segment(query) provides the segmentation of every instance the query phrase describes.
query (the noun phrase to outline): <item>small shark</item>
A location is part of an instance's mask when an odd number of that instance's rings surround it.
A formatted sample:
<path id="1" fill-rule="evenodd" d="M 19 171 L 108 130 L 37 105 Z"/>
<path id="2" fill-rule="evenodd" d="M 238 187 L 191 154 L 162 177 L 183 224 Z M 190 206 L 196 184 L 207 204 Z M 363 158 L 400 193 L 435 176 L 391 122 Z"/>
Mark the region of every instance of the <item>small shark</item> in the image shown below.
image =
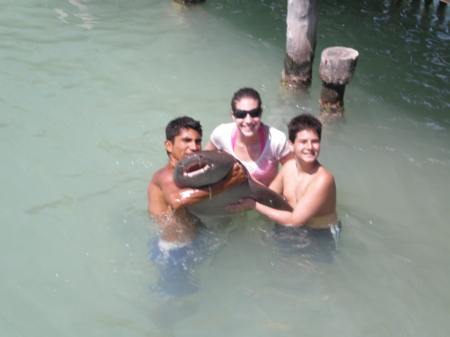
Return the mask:
<path id="1" fill-rule="evenodd" d="M 183 158 L 177 163 L 174 173 L 174 180 L 177 186 L 181 188 L 193 187 L 191 188 L 205 187 L 218 182 L 225 178 L 235 163 L 240 161 L 224 151 L 216 150 L 210 151 L 200 151 Z M 248 174 L 248 179 L 241 184 L 212 197 L 212 198 L 188 207 L 191 212 L 197 215 L 220 215 L 231 214 L 224 209 L 226 205 L 238 203 L 239 199 L 244 198 L 253 198 L 258 202 L 276 209 L 283 210 L 292 211 L 292 207 L 288 203 L 284 197 L 255 181 Z"/>

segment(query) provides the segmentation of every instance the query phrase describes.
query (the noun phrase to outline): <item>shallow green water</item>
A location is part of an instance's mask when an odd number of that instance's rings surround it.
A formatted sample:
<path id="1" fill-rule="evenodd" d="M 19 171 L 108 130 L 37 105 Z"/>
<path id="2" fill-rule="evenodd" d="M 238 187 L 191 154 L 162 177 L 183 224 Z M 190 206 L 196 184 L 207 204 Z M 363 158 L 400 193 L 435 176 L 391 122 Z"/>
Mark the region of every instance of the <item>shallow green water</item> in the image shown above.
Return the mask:
<path id="1" fill-rule="evenodd" d="M 5 336 L 370 336 L 447 336 L 450 330 L 447 317 L 450 306 L 448 258 L 450 166 L 449 64 L 450 60 L 449 12 L 437 13 L 437 0 L 426 11 L 422 1 L 401 1 L 396 6 L 389 1 L 321 1 L 313 84 L 307 94 L 286 93 L 278 86 L 284 58 L 286 2 L 209 0 L 203 5 L 186 8 L 168 0 L 96 1 L 4 1 L 0 1 L 0 86 L 1 224 L 0 333 Z M 270 237 L 271 223 L 252 213 L 234 217 L 228 227 L 214 226 L 216 253 L 195 269 L 199 290 L 188 298 L 168 300 L 153 290 L 158 271 L 150 260 L 148 243 L 158 232 L 148 218 L 146 188 L 153 172 L 167 162 L 163 144 L 165 123 L 184 113 L 202 121 L 206 140 L 216 124 L 228 121 L 229 100 L 236 89 L 249 85 L 260 91 L 265 106 L 264 121 L 282 130 L 292 117 L 304 111 L 318 115 L 321 84 L 317 73 L 321 50 L 334 45 L 349 46 L 360 52 L 356 73 L 345 93 L 345 121 L 325 124 L 321 161 L 337 177 L 338 211 L 344 225 L 340 251 L 331 265 L 281 253 Z"/>

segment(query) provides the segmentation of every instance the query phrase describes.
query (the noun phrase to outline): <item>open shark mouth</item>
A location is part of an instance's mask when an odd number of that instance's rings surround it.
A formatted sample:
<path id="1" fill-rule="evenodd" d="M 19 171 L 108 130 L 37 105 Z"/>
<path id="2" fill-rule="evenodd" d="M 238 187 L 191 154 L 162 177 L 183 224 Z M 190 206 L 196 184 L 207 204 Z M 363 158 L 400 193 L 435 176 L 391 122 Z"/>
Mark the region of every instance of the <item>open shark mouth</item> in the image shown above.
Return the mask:
<path id="1" fill-rule="evenodd" d="M 199 160 L 200 161 L 191 163 L 185 166 L 183 172 L 183 176 L 186 177 L 192 178 L 202 174 L 212 169 L 213 164 L 211 162 L 207 162 L 201 159 L 203 159 L 204 158 L 199 158 Z"/>

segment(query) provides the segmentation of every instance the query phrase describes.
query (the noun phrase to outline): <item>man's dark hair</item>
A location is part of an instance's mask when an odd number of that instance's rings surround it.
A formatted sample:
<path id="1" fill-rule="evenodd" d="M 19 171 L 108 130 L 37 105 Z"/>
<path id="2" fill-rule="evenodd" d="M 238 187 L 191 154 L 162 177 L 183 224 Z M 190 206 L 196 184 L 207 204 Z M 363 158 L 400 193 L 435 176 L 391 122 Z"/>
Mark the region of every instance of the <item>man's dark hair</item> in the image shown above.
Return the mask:
<path id="1" fill-rule="evenodd" d="M 166 139 L 173 143 L 176 136 L 180 135 L 182 129 L 192 129 L 198 132 L 202 137 L 202 127 L 199 121 L 192 119 L 191 117 L 183 116 L 184 117 L 179 117 L 169 122 L 167 126 L 165 131 L 166 135 Z"/>
<path id="2" fill-rule="evenodd" d="M 260 95 L 259 94 L 255 89 L 249 88 L 242 88 L 235 92 L 233 97 L 231 101 L 231 105 L 232 111 L 235 111 L 236 107 L 236 103 L 240 101 L 243 98 L 251 98 L 255 99 L 258 103 L 258 108 L 261 108 L 261 104 L 262 104 Z"/>
<path id="3" fill-rule="evenodd" d="M 289 139 L 293 144 L 298 132 L 305 130 L 311 130 L 315 132 L 318 136 L 321 141 L 322 122 L 314 116 L 310 114 L 305 113 L 293 118 L 288 125 L 288 129 Z"/>

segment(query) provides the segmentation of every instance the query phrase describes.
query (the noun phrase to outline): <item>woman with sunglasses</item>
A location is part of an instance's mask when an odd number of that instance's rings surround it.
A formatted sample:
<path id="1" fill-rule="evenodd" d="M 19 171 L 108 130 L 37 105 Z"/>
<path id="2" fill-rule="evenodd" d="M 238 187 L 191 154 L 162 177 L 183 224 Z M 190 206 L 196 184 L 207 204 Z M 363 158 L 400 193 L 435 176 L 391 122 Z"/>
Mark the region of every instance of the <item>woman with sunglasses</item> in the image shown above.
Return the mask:
<path id="1" fill-rule="evenodd" d="M 206 145 L 205 150 L 222 150 L 229 153 L 242 162 L 254 180 L 268 186 L 277 175 L 279 163 L 283 164 L 294 156 L 288 146 L 286 137 L 284 133 L 277 129 L 264 124 L 261 121 L 262 110 L 260 94 L 252 88 L 242 88 L 235 93 L 232 99 L 231 104 L 232 109 L 231 113 L 234 123 L 222 124 L 215 128 L 212 133 L 208 144 Z"/>

